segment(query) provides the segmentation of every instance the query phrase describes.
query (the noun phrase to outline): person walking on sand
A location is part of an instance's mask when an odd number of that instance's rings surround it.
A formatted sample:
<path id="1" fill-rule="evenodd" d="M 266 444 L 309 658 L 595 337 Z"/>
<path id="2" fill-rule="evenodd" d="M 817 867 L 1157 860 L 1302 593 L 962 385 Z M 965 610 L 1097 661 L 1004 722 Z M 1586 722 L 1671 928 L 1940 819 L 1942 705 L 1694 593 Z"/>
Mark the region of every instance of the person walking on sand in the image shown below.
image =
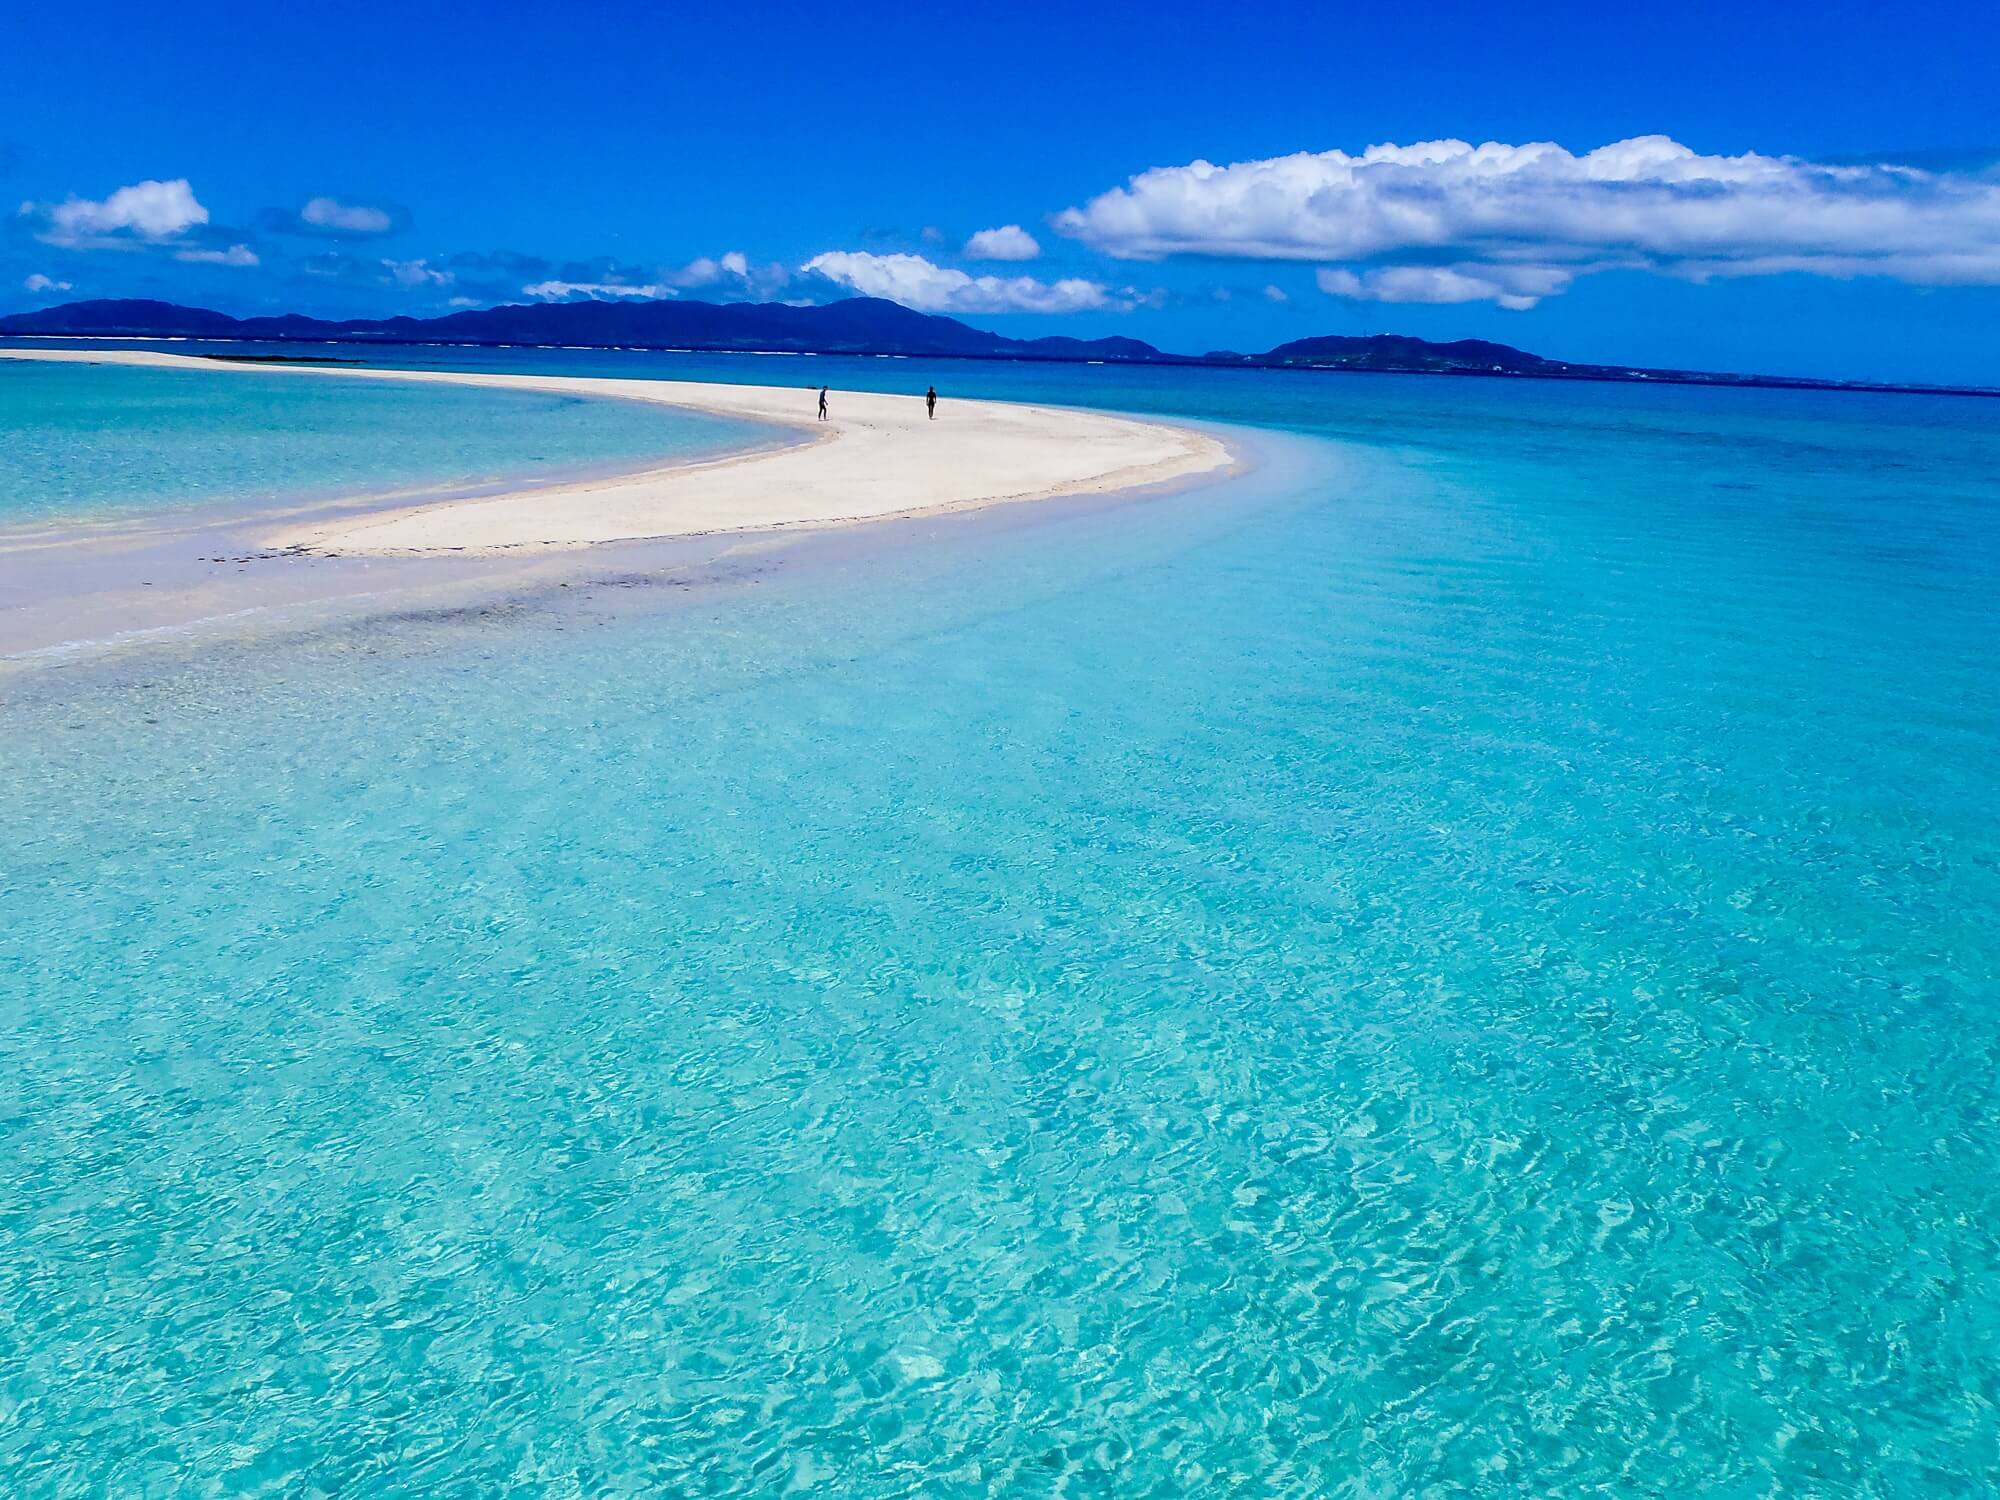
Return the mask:
<path id="1" fill-rule="evenodd" d="M 938 397 L 934 385 L 927 390 L 925 399 L 928 415 L 931 420 L 935 420 L 935 413 Z"/>
<path id="2" fill-rule="evenodd" d="M 818 419 L 824 421 L 828 416 L 828 392 L 826 387 L 821 387 L 818 398 Z"/>

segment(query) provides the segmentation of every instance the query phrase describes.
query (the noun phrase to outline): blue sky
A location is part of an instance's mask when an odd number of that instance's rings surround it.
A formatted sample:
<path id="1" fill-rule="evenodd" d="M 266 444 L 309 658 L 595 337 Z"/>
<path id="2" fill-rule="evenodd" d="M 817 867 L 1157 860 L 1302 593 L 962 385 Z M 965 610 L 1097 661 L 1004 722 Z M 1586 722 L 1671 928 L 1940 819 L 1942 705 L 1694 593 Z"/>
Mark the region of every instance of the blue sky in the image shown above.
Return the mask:
<path id="1" fill-rule="evenodd" d="M 119 1 L 14 13 L 0 96 L 0 187 L 18 207 L 0 235 L 0 309 L 89 296 L 153 295 L 230 310 L 384 314 L 538 296 L 832 297 L 868 288 L 1010 332 L 1126 333 L 1175 350 L 1256 349 L 1310 333 L 1386 331 L 1495 338 L 1558 357 L 1865 377 L 2000 382 L 2000 8 L 1987 5 L 1742 7 L 1195 5 L 670 7 L 609 4 L 568 15 L 540 7 L 134 5 Z M 1416 148 L 1456 140 L 1487 154 Z"/>

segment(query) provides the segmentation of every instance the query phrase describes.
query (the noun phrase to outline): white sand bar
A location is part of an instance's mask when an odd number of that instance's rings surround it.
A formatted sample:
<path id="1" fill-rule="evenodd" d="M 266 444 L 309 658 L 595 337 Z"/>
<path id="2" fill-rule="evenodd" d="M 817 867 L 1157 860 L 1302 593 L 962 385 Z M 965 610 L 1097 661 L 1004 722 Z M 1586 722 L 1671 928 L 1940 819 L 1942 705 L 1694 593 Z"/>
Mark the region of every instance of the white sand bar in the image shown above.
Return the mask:
<path id="1" fill-rule="evenodd" d="M 1194 429 L 1076 410 L 942 397 L 935 422 L 927 418 L 922 396 L 831 391 L 829 420 L 816 421 L 817 389 L 628 379 L 235 363 L 148 351 L 18 350 L 0 356 L 123 364 L 227 373 L 246 369 L 314 378 L 356 378 L 480 386 L 644 401 L 777 426 L 797 441 L 706 462 L 674 464 L 637 473 L 281 526 L 268 536 L 268 545 L 334 555 L 402 555 L 570 548 L 620 541 L 832 525 L 1149 485 L 1221 469 L 1233 461 L 1222 442 Z M 812 361 L 785 362 L 809 373 Z"/>

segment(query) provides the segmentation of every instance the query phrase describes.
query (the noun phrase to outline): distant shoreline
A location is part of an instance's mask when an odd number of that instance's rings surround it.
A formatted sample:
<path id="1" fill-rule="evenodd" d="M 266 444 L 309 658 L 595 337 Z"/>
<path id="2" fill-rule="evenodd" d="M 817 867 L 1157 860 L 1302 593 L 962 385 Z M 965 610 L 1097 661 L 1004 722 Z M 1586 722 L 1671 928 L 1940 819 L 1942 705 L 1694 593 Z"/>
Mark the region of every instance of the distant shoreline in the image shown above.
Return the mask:
<path id="1" fill-rule="evenodd" d="M 613 542 L 848 524 L 1172 481 L 1226 467 L 1232 459 L 1222 443 L 1191 428 L 1070 409 L 991 401 L 945 400 L 942 420 L 930 420 L 920 396 L 839 391 L 825 420 L 815 419 L 813 389 L 802 386 L 737 385 L 655 380 L 228 361 L 146 351 L 2 351 L 0 357 L 224 374 L 241 367 L 321 379 L 354 378 L 534 391 L 655 403 L 790 430 L 795 441 L 703 461 L 678 460 L 619 475 L 355 515 L 281 529 L 267 540 L 273 548 L 339 555 L 451 553 L 584 547 Z"/>
<path id="2" fill-rule="evenodd" d="M 1858 394 L 1950 396 L 2000 400 L 2000 388 L 1847 382 L 1800 377 L 1711 374 L 1700 372 L 1647 371 L 1617 372 L 1611 368 L 1576 367 L 1572 372 L 1402 368 L 1214 359 L 1200 357 L 1081 359 L 1052 355 L 793 350 L 719 349 L 637 345 L 558 345 L 384 340 L 378 342 L 297 340 L 302 344 L 325 343 L 332 347 L 364 349 L 381 347 L 515 349 L 765 357 L 923 359 L 992 363 L 1126 366 L 1320 374 L 1366 374 L 1497 380 L 1824 391 Z M 366 360 L 329 357 L 217 353 L 195 356 L 225 362 L 366 366 Z M 259 344 L 285 341 L 272 339 L 230 340 L 192 336 L 161 336 L 160 341 Z M 140 337 L 105 335 L 105 339 Z"/>
<path id="3" fill-rule="evenodd" d="M 1008 336 L 876 297 L 852 297 L 828 303 L 712 302 L 683 298 L 614 302 L 596 300 L 498 304 L 431 316 L 330 319 L 294 313 L 244 316 L 150 299 L 89 299 L 0 317 L 0 339 L 159 341 L 332 346 L 357 349 L 444 348 L 632 351 L 789 357 L 911 358 L 1087 365 L 1430 375 L 1906 395 L 2000 397 L 2000 386 L 1844 379 L 1565 361 L 1487 339 L 1433 340 L 1390 332 L 1299 337 L 1257 353 L 1224 348 L 1180 355 L 1133 337 Z"/>
<path id="4" fill-rule="evenodd" d="M 1570 365 L 1530 370 L 1403 366 L 1177 355 L 1080 357 L 1057 354 L 917 351 L 886 349 L 774 349 L 633 343 L 569 344 L 498 340 L 448 340 L 383 337 L 346 338 L 140 333 L 67 334 L 57 333 L 0 333 L 0 353 L 25 340 L 65 343 L 179 343 L 263 345 L 284 344 L 359 349 L 488 349 L 761 357 L 909 359 L 980 363 L 1224 370 L 1255 373 L 1354 374 L 1756 390 L 1773 390 L 2000 399 L 2000 387 L 1890 383 L 1609 366 Z M 193 356 L 223 362 L 283 364 L 363 365 L 366 361 L 306 356 L 213 354 Z M 34 344 L 14 350 L 31 356 Z"/>

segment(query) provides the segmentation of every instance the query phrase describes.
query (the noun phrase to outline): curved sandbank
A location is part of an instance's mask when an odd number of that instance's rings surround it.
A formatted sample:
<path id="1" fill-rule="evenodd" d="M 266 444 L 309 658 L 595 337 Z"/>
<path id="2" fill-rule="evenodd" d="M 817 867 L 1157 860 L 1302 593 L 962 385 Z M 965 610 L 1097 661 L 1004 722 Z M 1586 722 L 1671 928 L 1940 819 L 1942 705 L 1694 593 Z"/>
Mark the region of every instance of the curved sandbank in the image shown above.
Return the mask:
<path id="1" fill-rule="evenodd" d="M 149 351 L 35 350 L 0 350 L 0 357 L 136 365 L 227 373 L 248 370 L 313 378 L 355 378 L 494 387 L 653 402 L 792 430 L 800 440 L 780 447 L 609 477 L 283 525 L 265 536 L 270 547 L 329 556 L 420 555 L 586 547 L 604 543 L 836 525 L 1149 485 L 1214 471 L 1233 462 L 1223 442 L 1193 429 L 1072 409 L 944 397 L 932 422 L 921 398 L 834 390 L 827 421 L 816 420 L 817 387 L 774 387 L 636 379 L 245 363 Z"/>

